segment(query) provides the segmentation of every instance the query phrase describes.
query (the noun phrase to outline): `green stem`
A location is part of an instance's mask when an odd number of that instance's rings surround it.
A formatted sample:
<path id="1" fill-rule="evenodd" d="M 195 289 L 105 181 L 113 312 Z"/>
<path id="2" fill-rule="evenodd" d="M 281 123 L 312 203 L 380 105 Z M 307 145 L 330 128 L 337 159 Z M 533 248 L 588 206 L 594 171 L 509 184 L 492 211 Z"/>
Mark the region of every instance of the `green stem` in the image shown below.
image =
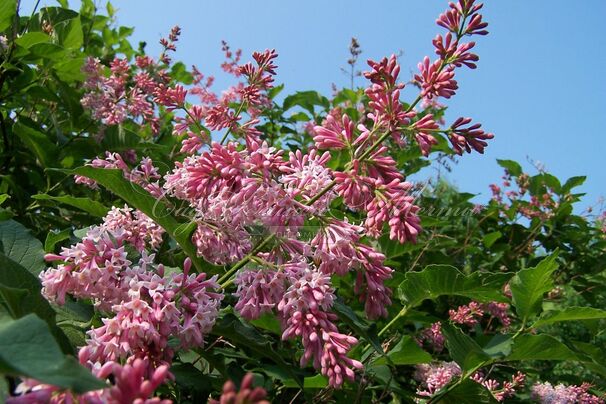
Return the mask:
<path id="1" fill-rule="evenodd" d="M 379 331 L 378 336 L 382 336 L 391 326 L 395 324 L 398 320 L 406 315 L 410 307 L 404 306 L 400 312 L 386 325 Z"/>
<path id="2" fill-rule="evenodd" d="M 245 101 L 242 101 L 238 108 L 237 112 L 236 110 L 235 118 L 239 117 L 240 113 L 241 113 L 243 108 L 245 104 Z M 231 128 L 230 126 L 221 140 L 220 143 L 222 145 L 224 143 L 231 132 Z"/>

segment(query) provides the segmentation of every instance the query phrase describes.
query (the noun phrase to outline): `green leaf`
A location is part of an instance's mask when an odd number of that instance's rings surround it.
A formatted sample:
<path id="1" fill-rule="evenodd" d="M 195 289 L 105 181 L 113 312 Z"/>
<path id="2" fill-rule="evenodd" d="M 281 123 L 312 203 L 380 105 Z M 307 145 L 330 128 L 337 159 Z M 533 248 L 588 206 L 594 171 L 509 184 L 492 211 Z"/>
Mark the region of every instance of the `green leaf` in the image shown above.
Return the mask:
<path id="1" fill-rule="evenodd" d="M 81 21 L 79 16 L 68 20 L 63 29 L 60 30 L 59 35 L 59 41 L 62 46 L 66 49 L 79 50 L 83 43 L 83 33 Z"/>
<path id="2" fill-rule="evenodd" d="M 58 154 L 56 145 L 50 141 L 47 135 L 32 127 L 24 124 L 21 122 L 17 122 L 14 126 L 13 130 L 23 142 L 34 154 L 40 162 L 43 167 L 51 167 L 55 166 L 56 158 Z"/>
<path id="3" fill-rule="evenodd" d="M 363 337 L 374 349 L 377 353 L 384 355 L 384 352 L 379 339 L 376 333 L 376 326 L 371 326 L 364 320 L 356 315 L 356 314 L 351 308 L 337 299 L 333 304 L 333 308 L 340 319 L 355 331 L 356 335 Z"/>
<path id="4" fill-rule="evenodd" d="M 500 231 L 497 231 L 486 234 L 483 238 L 482 241 L 485 246 L 485 247 L 490 248 L 498 239 L 502 237 L 502 233 Z"/>
<path id="5" fill-rule="evenodd" d="M 253 327 L 243 322 L 232 313 L 228 313 L 218 320 L 212 329 L 211 334 L 224 337 L 237 346 L 241 348 L 250 350 L 261 356 L 272 360 L 285 371 L 302 386 L 302 381 L 293 373 L 292 369 L 276 351 L 272 345 L 271 340 L 266 337 Z"/>
<path id="6" fill-rule="evenodd" d="M 85 368 L 78 363 L 75 358 L 63 354 L 50 332 L 46 323 L 33 314 L 31 314 L 20 319 L 4 323 L 0 327 L 0 371 L 19 376 L 29 377 L 48 384 L 70 389 L 77 393 L 104 388 L 106 384 L 96 378 Z"/>
<path id="7" fill-rule="evenodd" d="M 36 31 L 34 32 L 29 32 L 18 38 L 15 41 L 16 44 L 25 49 L 29 49 L 32 46 L 39 43 L 46 43 L 50 42 L 51 38 L 45 33 Z"/>
<path id="8" fill-rule="evenodd" d="M 272 313 L 265 313 L 258 318 L 250 321 L 251 324 L 258 328 L 269 331 L 277 335 L 281 335 L 282 331 L 281 330 L 280 322 L 276 316 Z"/>
<path id="9" fill-rule="evenodd" d="M 569 307 L 562 310 L 555 310 L 543 313 L 539 319 L 532 325 L 532 328 L 536 328 L 542 326 L 558 322 L 602 319 L 606 318 L 606 310 L 602 310 L 589 307 Z"/>
<path id="10" fill-rule="evenodd" d="M 210 268 L 210 264 L 204 263 L 197 257 L 196 250 L 191 241 L 191 231 L 184 231 L 183 223 L 179 222 L 172 214 L 173 213 L 162 200 L 155 198 L 148 192 L 139 186 L 130 182 L 125 179 L 121 170 L 97 168 L 83 166 L 69 172 L 84 176 L 94 180 L 99 184 L 111 191 L 133 207 L 138 209 L 144 213 L 159 225 L 180 245 L 183 250 L 192 260 L 199 271 Z M 192 230 L 187 226 L 190 224 L 186 223 L 186 228 Z"/>
<path id="11" fill-rule="evenodd" d="M 462 332 L 456 327 L 452 326 L 449 324 L 444 324 L 442 327 L 442 331 L 446 339 L 446 345 L 451 356 L 454 361 L 457 362 L 464 372 L 478 368 L 483 363 L 490 360 L 490 356 L 470 337 Z"/>
<path id="12" fill-rule="evenodd" d="M 110 209 L 99 202 L 90 199 L 85 197 L 59 196 L 53 196 L 46 194 L 38 194 L 32 196 L 33 199 L 40 200 L 49 200 L 58 202 L 75 207 L 92 215 L 96 217 L 104 217 Z"/>
<path id="13" fill-rule="evenodd" d="M 35 275 L 42 271 L 45 267 L 44 259 L 43 258 L 45 253 L 43 248 L 41 242 L 32 235 L 29 230 L 19 223 L 12 220 L 8 220 L 0 222 L 0 254 L 5 256 L 26 269 L 28 271 Z"/>
<path id="14" fill-rule="evenodd" d="M 0 253 L 0 285 L 5 288 L 5 291 L 14 290 L 24 290 L 28 293 L 27 298 L 22 300 L 16 313 L 14 313 L 15 317 L 20 317 L 25 314 L 34 313 L 48 322 L 50 326 L 54 325 L 55 313 L 47 300 L 40 294 L 41 286 L 40 282 L 38 278 L 14 261 Z"/>
<path id="15" fill-rule="evenodd" d="M 541 304 L 543 299 L 543 295 L 554 287 L 552 276 L 553 272 L 557 269 L 558 265 L 556 261 L 559 253 L 556 251 L 550 256 L 542 260 L 536 267 L 524 269 L 520 271 L 515 275 L 510 283 L 512 296 L 513 305 L 515 306 L 517 315 L 525 321 L 530 317 L 538 313 L 541 309 Z"/>
<path id="16" fill-rule="evenodd" d="M 310 377 L 305 377 L 303 381 L 303 389 L 320 389 L 324 388 L 328 386 L 328 379 L 324 376 L 320 374 Z M 288 388 L 296 388 L 301 386 L 294 380 L 290 379 L 283 381 L 283 385 Z"/>
<path id="17" fill-rule="evenodd" d="M 587 177 L 585 176 L 576 176 L 569 178 L 564 184 L 561 189 L 561 193 L 565 194 L 571 191 L 572 189 L 581 185 L 584 183 Z"/>
<path id="18" fill-rule="evenodd" d="M 490 391 L 480 384 L 470 379 L 465 379 L 461 383 L 445 394 L 437 402 L 446 404 L 477 403 L 486 404 L 499 402 L 493 397 Z"/>
<path id="19" fill-rule="evenodd" d="M 519 176 L 523 173 L 522 168 L 519 163 L 516 162 L 512 160 L 505 160 L 497 159 L 497 163 L 502 167 L 506 169 L 509 174 L 515 177 Z"/>
<path id="20" fill-rule="evenodd" d="M 44 250 L 47 252 L 53 252 L 56 244 L 62 241 L 70 238 L 71 233 L 71 229 L 68 228 L 61 231 L 56 231 L 52 230 L 48 232 L 44 245 Z"/>
<path id="21" fill-rule="evenodd" d="M 419 347 L 412 337 L 408 336 L 404 336 L 387 354 L 388 357 L 394 365 L 411 365 L 431 362 L 432 359 L 431 355 Z M 373 362 L 373 365 L 387 364 L 388 361 L 384 357 L 380 357 Z"/>
<path id="22" fill-rule="evenodd" d="M 535 335 L 523 334 L 516 338 L 513 345 L 511 354 L 503 359 L 504 361 L 549 360 L 579 360 L 579 357 L 571 349 L 555 338 L 549 335 L 543 334 Z"/>
<path id="23" fill-rule="evenodd" d="M 511 335 L 505 334 L 497 334 L 483 347 L 483 351 L 487 354 L 492 358 L 499 358 L 507 356 L 511 353 L 514 340 Z"/>
<path id="24" fill-rule="evenodd" d="M 10 313 L 12 318 L 21 318 L 24 314 L 23 309 L 26 303 L 25 299 L 29 293 L 28 290 L 20 288 L 14 288 L 4 285 L 0 283 L 0 302 L 3 302 L 6 306 Z"/>
<path id="25" fill-rule="evenodd" d="M 178 385 L 190 390 L 203 391 L 210 393 L 213 389 L 213 379 L 209 375 L 205 374 L 190 363 L 181 363 L 172 365 L 170 371 L 175 376 L 175 380 Z"/>
<path id="26" fill-rule="evenodd" d="M 495 301 L 507 301 L 500 290 L 510 275 L 505 274 L 484 274 L 477 272 L 467 275 L 461 272 L 457 268 L 447 265 L 429 265 L 421 272 L 407 272 L 405 279 L 398 288 L 398 295 L 405 305 L 413 307 L 421 303 L 426 299 L 434 299 L 443 295 L 455 295 L 468 297 L 482 302 Z"/>
<path id="27" fill-rule="evenodd" d="M 30 53 L 35 56 L 53 61 L 61 60 L 65 58 L 65 49 L 58 45 L 51 43 L 37 43 L 39 44 L 32 45 L 29 49 Z"/>
<path id="28" fill-rule="evenodd" d="M 7 194 L 0 194 L 0 205 L 2 205 L 6 200 L 10 199 L 10 196 Z"/>
<path id="29" fill-rule="evenodd" d="M 83 81 L 84 75 L 82 72 L 82 67 L 85 59 L 82 57 L 76 57 L 74 58 L 70 58 L 62 62 L 55 63 L 53 67 L 59 78 L 60 79 L 67 83 L 72 83 L 78 81 Z"/>
<path id="30" fill-rule="evenodd" d="M 315 91 L 304 91 L 302 92 L 298 92 L 292 95 L 286 97 L 283 103 L 283 109 L 287 110 L 297 105 L 307 110 L 314 115 L 314 106 L 321 106 L 325 109 L 330 109 L 330 104 L 327 98 L 321 95 Z"/>
<path id="31" fill-rule="evenodd" d="M 16 12 L 17 8 L 17 4 L 16 0 L 2 0 L 0 3 L 0 32 L 5 30 L 12 25 Z"/>

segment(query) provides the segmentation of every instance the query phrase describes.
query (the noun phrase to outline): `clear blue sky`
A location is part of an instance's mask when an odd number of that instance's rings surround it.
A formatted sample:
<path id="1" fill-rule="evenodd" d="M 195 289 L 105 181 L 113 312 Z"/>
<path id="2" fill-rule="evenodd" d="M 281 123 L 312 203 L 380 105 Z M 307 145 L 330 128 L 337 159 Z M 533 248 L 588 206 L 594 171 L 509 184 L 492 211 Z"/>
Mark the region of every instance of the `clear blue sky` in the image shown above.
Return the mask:
<path id="1" fill-rule="evenodd" d="M 494 159 L 515 159 L 528 168 L 527 157 L 540 162 L 552 173 L 563 179 L 576 175 L 589 175 L 588 180 L 582 190 L 588 193 L 583 206 L 593 204 L 602 195 L 606 195 L 604 111 L 606 107 L 606 0 L 563 1 L 486 0 L 483 13 L 489 24 L 490 36 L 478 37 L 476 51 L 480 57 L 479 68 L 473 71 L 460 69 L 457 77 L 460 89 L 455 97 L 449 101 L 448 121 L 462 115 L 474 118 L 496 135 L 484 155 L 466 155 L 447 177 L 462 190 L 482 194 L 481 200 L 489 197 L 488 184 L 499 180 L 502 172 Z M 347 87 L 348 79 L 340 70 L 346 63 L 350 38 L 356 36 L 364 49 L 362 59 L 377 58 L 401 51 L 402 77 L 408 78 L 424 55 L 433 54 L 431 39 L 442 29 L 433 22 L 447 6 L 447 1 L 437 0 L 348 1 L 317 0 L 301 2 L 278 0 L 264 1 L 240 0 L 216 1 L 114 0 L 119 24 L 135 27 L 134 40 L 146 40 L 152 55 L 158 53 L 157 41 L 175 24 L 182 26 L 182 36 L 175 59 L 197 65 L 202 71 L 217 75 L 217 90 L 227 83 L 221 79 L 219 65 L 222 60 L 220 42 L 223 38 L 235 48 L 242 48 L 246 58 L 254 50 L 274 48 L 279 52 L 277 82 L 286 83 L 285 93 L 314 89 L 330 95 L 332 83 Z M 53 4 L 52 0 L 44 0 L 42 4 Z"/>

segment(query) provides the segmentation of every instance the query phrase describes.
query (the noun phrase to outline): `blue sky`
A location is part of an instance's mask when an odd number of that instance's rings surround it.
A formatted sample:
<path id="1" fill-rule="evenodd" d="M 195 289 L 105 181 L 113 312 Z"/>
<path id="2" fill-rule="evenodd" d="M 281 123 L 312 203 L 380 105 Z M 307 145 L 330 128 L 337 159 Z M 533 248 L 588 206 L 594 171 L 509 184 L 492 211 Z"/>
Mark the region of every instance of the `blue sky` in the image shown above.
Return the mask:
<path id="1" fill-rule="evenodd" d="M 603 164 L 606 150 L 606 135 L 602 118 L 606 105 L 606 25 L 603 21 L 606 10 L 606 0 L 567 1 L 487 0 L 483 12 L 485 20 L 489 22 L 490 35 L 477 38 L 476 52 L 481 57 L 477 70 L 459 69 L 457 77 L 460 89 L 455 97 L 447 101 L 449 122 L 459 116 L 470 116 L 496 135 L 484 154 L 465 155 L 447 177 L 463 191 L 483 194 L 480 199 L 489 198 L 488 184 L 499 180 L 502 173 L 495 158 L 519 160 L 529 170 L 528 158 L 540 162 L 549 171 L 562 179 L 576 175 L 589 175 L 583 191 L 587 193 L 583 206 L 594 204 L 601 195 L 606 195 L 606 176 Z M 431 39 L 442 30 L 435 23 L 435 19 L 448 5 L 440 0 L 344 1 L 313 0 L 304 2 L 235 0 L 217 1 L 114 0 L 118 24 L 135 27 L 134 40 L 146 40 L 150 54 L 158 54 L 157 42 L 175 23 L 181 26 L 182 34 L 175 60 L 182 60 L 188 65 L 195 64 L 204 72 L 217 75 L 216 90 L 226 85 L 219 71 L 221 60 L 220 42 L 223 38 L 235 48 L 242 48 L 246 58 L 253 50 L 275 48 L 279 54 L 277 83 L 286 83 L 285 94 L 311 88 L 330 95 L 332 82 L 345 87 L 350 81 L 340 70 L 346 63 L 350 38 L 357 37 L 363 49 L 362 61 L 401 52 L 402 77 L 407 79 L 423 56 L 433 54 Z M 54 4 L 49 0 L 41 4 Z"/>

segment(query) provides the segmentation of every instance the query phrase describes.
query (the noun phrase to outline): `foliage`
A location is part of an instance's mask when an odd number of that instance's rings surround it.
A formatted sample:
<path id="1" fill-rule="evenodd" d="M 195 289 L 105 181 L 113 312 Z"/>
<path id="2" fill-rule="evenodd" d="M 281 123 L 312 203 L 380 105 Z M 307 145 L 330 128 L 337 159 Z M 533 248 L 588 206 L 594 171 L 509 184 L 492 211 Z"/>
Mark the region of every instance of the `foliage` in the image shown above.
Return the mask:
<path id="1" fill-rule="evenodd" d="M 606 300 L 600 290 L 606 282 L 606 216 L 575 211 L 585 176 L 562 181 L 543 170 L 530 176 L 517 161 L 497 160 L 505 171 L 502 184 L 490 184 L 493 197 L 484 204 L 472 203 L 473 196 L 429 175 L 425 183 L 411 184 L 403 177 L 445 164 L 465 153 L 482 152 L 493 136 L 463 117 L 446 126 L 441 100 L 451 98 L 459 87 L 454 79 L 456 68 L 475 68 L 478 59 L 466 37 L 487 34 L 478 4 L 468 0 L 453 4 L 437 21 L 448 33 L 433 40 L 438 59 L 422 61 L 413 82 L 420 94 L 410 104 L 400 100 L 399 64 L 394 56 L 370 64 L 365 88 L 341 88 L 330 98 L 310 90 L 281 97 L 282 85 L 274 85 L 276 52 L 254 53 L 252 63 L 240 63 L 241 53 L 223 44 L 226 60 L 222 67 L 237 82 L 220 96 L 212 91 L 212 78 L 171 59 L 181 31 L 176 26 L 162 42 L 163 52 L 156 60 L 128 41 L 133 28 L 114 26 L 114 8 L 108 3 L 105 16 L 88 0 L 75 12 L 64 2 L 21 16 L 15 0 L 0 4 L 0 322 L 0 394 L 16 402 L 34 397 L 42 402 L 77 399 L 93 402 L 127 402 L 154 397 L 185 403 L 218 399 L 254 402 L 479 402 L 544 400 L 551 391 L 598 403 L 606 388 Z M 352 44 L 351 72 L 361 51 Z"/>

